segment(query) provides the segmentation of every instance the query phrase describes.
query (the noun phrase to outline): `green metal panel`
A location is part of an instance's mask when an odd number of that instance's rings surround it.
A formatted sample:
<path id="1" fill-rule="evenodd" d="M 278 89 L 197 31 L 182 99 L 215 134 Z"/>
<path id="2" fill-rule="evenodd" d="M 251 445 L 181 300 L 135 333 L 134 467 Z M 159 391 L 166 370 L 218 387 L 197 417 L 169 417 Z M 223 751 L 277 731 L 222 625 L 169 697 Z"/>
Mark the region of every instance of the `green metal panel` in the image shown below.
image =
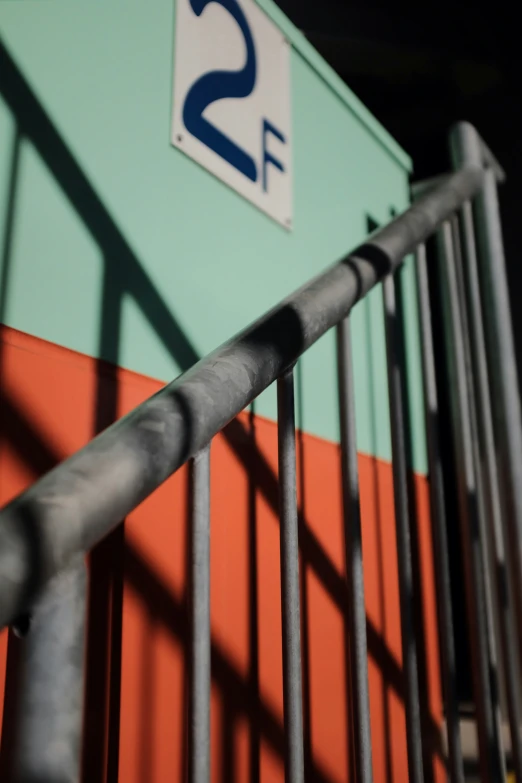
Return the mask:
<path id="1" fill-rule="evenodd" d="M 30 139 L 22 139 L 10 227 L 5 226 L 16 119 L 0 96 L 0 248 L 11 237 L 4 261 L 9 267 L 4 323 L 84 353 L 108 359 L 138 372 L 169 381 L 196 357 L 204 355 L 361 241 L 365 234 L 367 213 L 385 223 L 391 207 L 401 210 L 408 205 L 408 158 L 271 2 L 258 0 L 291 39 L 293 149 L 294 153 L 294 229 L 287 232 L 169 144 L 174 30 L 173 1 L 77 4 L 55 0 L 45 3 L 0 3 L 0 30 L 5 46 L 59 135 L 58 141 L 37 113 L 30 116 Z M 362 451 L 391 459 L 380 290 L 354 311 L 354 339 L 359 446 Z M 334 335 L 329 333 L 302 359 L 303 425 L 308 432 L 334 440 L 338 439 Z M 413 277 L 403 279 L 408 307 L 409 382 L 415 440 L 414 469 L 424 473 L 426 468 Z M 275 390 L 269 390 L 259 401 L 258 413 L 275 417 Z"/>

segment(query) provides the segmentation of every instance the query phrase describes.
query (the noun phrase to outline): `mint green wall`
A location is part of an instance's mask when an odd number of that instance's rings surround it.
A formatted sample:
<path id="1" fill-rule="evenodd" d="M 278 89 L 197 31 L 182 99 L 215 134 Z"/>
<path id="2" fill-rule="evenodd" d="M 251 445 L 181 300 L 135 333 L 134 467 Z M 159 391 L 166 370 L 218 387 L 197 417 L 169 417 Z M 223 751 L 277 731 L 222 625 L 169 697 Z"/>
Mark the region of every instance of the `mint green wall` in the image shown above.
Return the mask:
<path id="1" fill-rule="evenodd" d="M 345 254 L 365 237 L 367 212 L 377 221 L 387 222 L 391 206 L 400 211 L 408 205 L 408 158 L 269 0 L 258 1 L 285 30 L 292 43 L 292 106 L 294 169 L 294 230 L 287 232 L 169 144 L 174 26 L 174 0 L 80 4 L 51 0 L 45 3 L 0 3 L 0 31 L 4 44 L 82 171 L 70 178 L 70 165 L 48 165 L 46 138 L 37 122 L 29 126 L 37 142 L 22 138 L 7 259 L 9 276 L 3 321 L 10 326 L 91 355 L 99 355 L 139 372 L 168 381 L 182 370 L 192 354 L 161 314 L 153 328 L 149 315 L 160 311 L 153 303 L 151 288 L 155 288 L 198 355 L 204 355 L 315 274 Z M 355 308 L 353 320 L 359 449 L 386 459 L 391 458 L 381 294 L 379 289 Z M 333 440 L 338 439 L 334 336 L 329 333 L 302 359 L 303 425 L 308 432 Z M 414 467 L 424 473 L 426 465 L 413 279 L 409 273 L 402 280 L 408 304 L 409 382 L 415 440 Z M 16 121 L 5 101 L 0 97 L 0 248 L 6 246 L 6 216 Z M 119 353 L 115 353 L 110 332 L 100 338 L 105 269 L 109 269 L 110 292 L 130 286 L 132 293 L 123 293 Z M 275 390 L 270 389 L 259 401 L 257 412 L 275 417 Z M 104 206 L 93 211 L 91 198 L 84 198 L 86 180 Z M 106 315 L 117 322 L 117 295 L 107 298 Z M 118 242 L 100 217 L 100 209 L 120 231 Z M 150 282 L 140 283 L 136 264 L 144 270 Z M 129 251 L 121 253 L 122 236 Z M 134 256 L 130 273 L 127 253 Z"/>

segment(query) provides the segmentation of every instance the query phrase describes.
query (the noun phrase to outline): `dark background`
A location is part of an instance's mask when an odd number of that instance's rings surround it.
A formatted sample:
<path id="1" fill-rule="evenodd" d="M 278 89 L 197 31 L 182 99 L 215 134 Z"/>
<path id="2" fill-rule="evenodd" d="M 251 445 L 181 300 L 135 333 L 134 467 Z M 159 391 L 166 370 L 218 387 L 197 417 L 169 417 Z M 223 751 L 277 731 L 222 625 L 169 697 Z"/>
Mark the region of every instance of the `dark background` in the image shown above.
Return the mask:
<path id="1" fill-rule="evenodd" d="M 518 286 L 521 276 L 518 260 L 518 226 L 522 204 L 522 115 L 519 84 L 522 60 L 522 5 L 518 2 L 498 2 L 485 4 L 433 3 L 417 3 L 402 10 L 394 4 L 377 0 L 276 0 L 281 8 L 413 159 L 415 180 L 449 171 L 447 137 L 450 126 L 457 121 L 466 119 L 475 125 L 506 171 L 509 178 L 500 190 L 518 356 L 522 359 L 522 311 L 518 303 Z"/>
<path id="2" fill-rule="evenodd" d="M 458 120 L 467 120 L 474 124 L 507 173 L 507 182 L 499 189 L 519 374 L 522 366 L 522 308 L 518 301 L 522 274 L 519 263 L 518 234 L 522 203 L 522 115 L 519 84 L 522 56 L 522 6 L 518 3 L 496 2 L 485 5 L 439 2 L 400 7 L 382 0 L 276 0 L 281 8 L 414 160 L 413 182 L 449 171 L 448 130 Z M 466 646 L 466 629 L 456 495 L 452 465 L 452 447 L 449 431 L 442 434 L 446 478 L 448 534 L 450 544 L 456 636 L 459 697 L 463 705 L 471 700 L 469 653 Z M 449 415 L 443 364 L 439 357 L 438 368 L 442 378 L 441 416 Z M 440 317 L 433 303 L 436 352 L 441 357 Z"/>

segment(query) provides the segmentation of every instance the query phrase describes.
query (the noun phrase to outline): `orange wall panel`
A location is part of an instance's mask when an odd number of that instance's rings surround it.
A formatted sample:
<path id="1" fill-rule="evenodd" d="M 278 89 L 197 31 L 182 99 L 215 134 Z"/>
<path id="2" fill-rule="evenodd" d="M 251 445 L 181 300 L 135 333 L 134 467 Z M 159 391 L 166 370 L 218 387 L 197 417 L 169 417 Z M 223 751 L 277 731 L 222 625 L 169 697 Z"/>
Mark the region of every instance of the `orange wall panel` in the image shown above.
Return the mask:
<path id="1" fill-rule="evenodd" d="M 83 778 L 90 783 L 164 783 L 183 779 L 187 763 L 187 695 L 188 647 L 189 470 L 184 467 L 126 519 L 121 532 L 111 535 L 89 559 L 91 571 L 86 722 Z M 212 442 L 211 483 L 212 783 L 281 783 L 284 779 L 284 747 L 278 514 L 277 509 L 277 431 L 275 423 L 243 413 Z M 349 647 L 338 445 L 299 432 L 297 440 L 301 578 L 305 752 L 308 779 L 328 783 L 353 782 L 350 711 Z M 129 410 L 160 388 L 160 383 L 3 328 L 1 362 L 2 398 L 0 453 L 0 499 L 3 504 L 43 472 L 88 441 L 100 427 Z M 372 740 L 376 783 L 403 783 L 407 777 L 398 584 L 391 466 L 370 456 L 359 456 L 368 642 Z M 418 606 L 419 656 L 427 748 L 427 781 L 438 783 L 444 779 L 439 730 L 442 716 L 428 490 L 425 478 L 416 475 L 412 483 L 417 514 L 414 548 L 418 562 Z M 5 632 L 0 638 L 0 697 L 2 692 L 7 643 Z M 13 695 L 5 698 L 5 721 L 11 716 Z M 17 642 L 10 640 L 8 656 L 15 659 Z M 0 759 L 8 754 L 4 743 Z"/>

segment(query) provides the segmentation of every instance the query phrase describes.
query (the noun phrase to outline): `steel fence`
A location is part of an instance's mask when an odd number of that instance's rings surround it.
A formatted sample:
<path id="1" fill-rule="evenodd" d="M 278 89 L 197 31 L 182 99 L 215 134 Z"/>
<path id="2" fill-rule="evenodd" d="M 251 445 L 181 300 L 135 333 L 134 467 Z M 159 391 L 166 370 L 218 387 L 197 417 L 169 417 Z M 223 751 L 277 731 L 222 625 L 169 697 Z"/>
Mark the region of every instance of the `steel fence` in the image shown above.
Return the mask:
<path id="1" fill-rule="evenodd" d="M 413 608 L 413 588 L 404 428 L 404 369 L 399 348 L 395 274 L 408 254 L 414 253 L 419 305 L 442 676 L 446 716 L 449 777 L 453 783 L 462 783 L 464 777 L 456 687 L 456 671 L 444 489 L 426 245 L 433 238 L 444 309 L 443 327 L 450 382 L 451 422 L 454 438 L 474 697 L 483 783 L 505 780 L 506 758 L 500 732 L 499 677 L 504 677 L 511 738 L 511 758 L 517 781 L 522 782 L 519 675 L 521 662 L 522 594 L 522 425 L 496 187 L 504 174 L 472 126 L 462 123 L 451 132 L 455 172 L 419 187 L 413 205 L 355 250 L 123 418 L 24 492 L 0 512 L 0 626 L 27 627 L 14 770 L 17 783 L 78 781 L 81 738 L 85 588 L 84 555 L 166 479 L 189 460 L 192 472 L 192 635 L 190 745 L 190 781 L 208 783 L 210 776 L 210 444 L 215 435 L 272 383 L 277 382 L 286 781 L 300 783 L 304 780 L 297 497 L 293 367 L 301 355 L 330 329 L 336 328 L 344 522 L 350 631 L 356 781 L 373 781 L 365 613 L 350 324 L 351 308 L 381 282 L 385 319 L 409 775 L 411 783 L 423 782 L 422 736 Z"/>

